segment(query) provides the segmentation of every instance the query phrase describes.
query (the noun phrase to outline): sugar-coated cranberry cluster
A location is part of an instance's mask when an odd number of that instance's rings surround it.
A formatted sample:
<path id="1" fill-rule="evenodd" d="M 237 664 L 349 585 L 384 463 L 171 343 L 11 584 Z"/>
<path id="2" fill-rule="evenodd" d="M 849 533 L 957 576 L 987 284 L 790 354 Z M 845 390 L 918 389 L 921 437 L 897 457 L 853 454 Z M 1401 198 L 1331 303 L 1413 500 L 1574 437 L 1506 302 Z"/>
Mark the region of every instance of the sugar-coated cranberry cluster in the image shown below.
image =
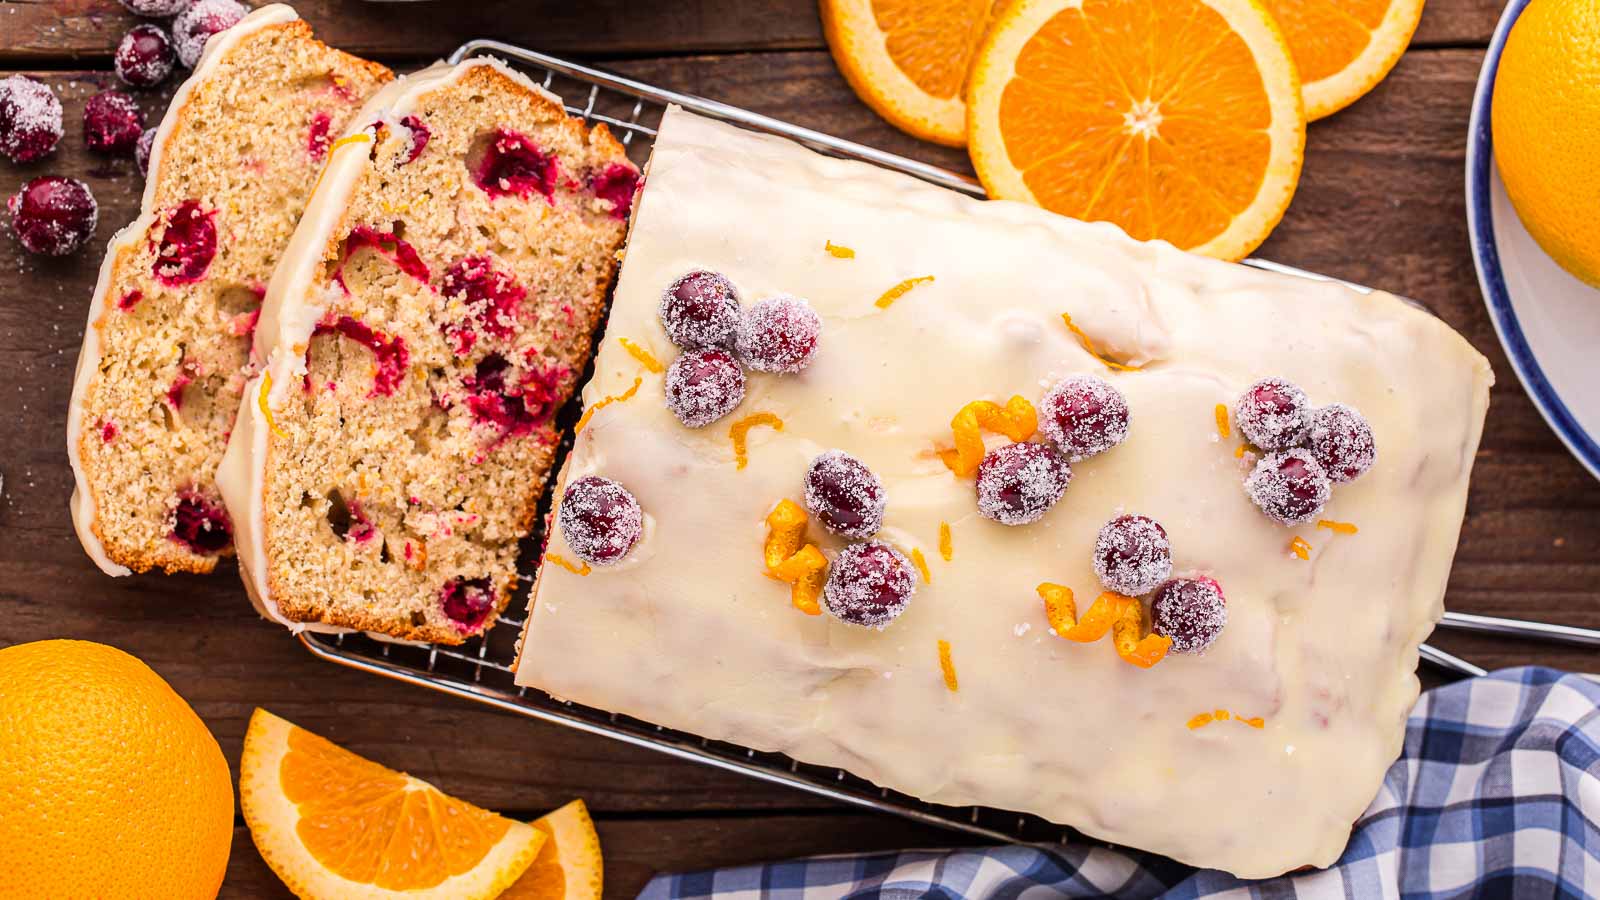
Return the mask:
<path id="1" fill-rule="evenodd" d="M 698 429 L 722 418 L 738 406 L 746 391 L 746 368 L 781 375 L 799 373 L 809 365 L 817 349 L 822 328 L 822 318 L 801 298 L 785 295 L 766 298 L 744 309 L 737 289 L 723 274 L 697 269 L 678 278 L 664 290 L 657 313 L 668 338 L 683 351 L 668 369 L 665 381 L 666 404 L 685 426 Z"/>
<path id="2" fill-rule="evenodd" d="M 1170 638 L 1174 652 L 1187 653 L 1204 652 L 1219 635 L 1227 620 L 1225 600 L 1221 587 L 1214 579 L 1201 576 L 1172 578 L 1172 550 L 1167 531 L 1154 519 L 1144 515 L 1126 514 L 1112 519 L 1103 526 L 1097 537 L 1092 562 L 1095 571 L 1105 589 L 1136 598 L 1154 592 L 1150 607 L 1152 633 Z"/>
<path id="3" fill-rule="evenodd" d="M 916 577 L 912 564 L 900 550 L 887 542 L 873 539 L 882 526 L 888 498 L 881 482 L 865 463 L 842 450 L 832 449 L 817 456 L 808 467 L 803 484 L 806 510 L 828 530 L 844 537 L 861 539 L 847 545 L 834 556 L 823 589 L 824 607 L 836 618 L 848 624 L 882 628 L 905 611 L 915 593 Z"/>
<path id="4" fill-rule="evenodd" d="M 1376 460 L 1376 444 L 1370 425 L 1356 409 L 1337 403 L 1313 409 L 1305 392 L 1285 379 L 1269 378 L 1256 382 L 1241 395 L 1234 408 L 1234 420 L 1245 438 L 1265 452 L 1243 482 L 1250 498 L 1267 516 L 1284 525 L 1298 525 L 1315 518 L 1329 501 L 1334 484 L 1351 482 L 1366 472 Z"/>

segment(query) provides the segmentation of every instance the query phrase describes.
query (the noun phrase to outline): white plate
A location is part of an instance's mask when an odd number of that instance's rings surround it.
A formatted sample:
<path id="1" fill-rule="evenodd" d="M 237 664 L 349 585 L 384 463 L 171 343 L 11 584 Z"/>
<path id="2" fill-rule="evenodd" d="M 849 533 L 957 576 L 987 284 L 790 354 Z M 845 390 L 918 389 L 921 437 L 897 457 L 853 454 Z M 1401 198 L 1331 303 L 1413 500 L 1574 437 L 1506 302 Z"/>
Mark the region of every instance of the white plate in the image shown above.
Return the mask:
<path id="1" fill-rule="evenodd" d="M 1509 30 L 1530 0 L 1511 0 L 1498 24 L 1480 72 L 1472 108 L 1466 163 L 1466 192 L 1469 232 L 1477 275 L 1488 312 L 1507 355 L 1523 385 L 1553 430 L 1590 472 L 1600 479 L 1600 291 L 1576 279 L 1547 256 L 1524 228 L 1510 202 L 1494 163 L 1490 123 L 1495 75 Z"/>

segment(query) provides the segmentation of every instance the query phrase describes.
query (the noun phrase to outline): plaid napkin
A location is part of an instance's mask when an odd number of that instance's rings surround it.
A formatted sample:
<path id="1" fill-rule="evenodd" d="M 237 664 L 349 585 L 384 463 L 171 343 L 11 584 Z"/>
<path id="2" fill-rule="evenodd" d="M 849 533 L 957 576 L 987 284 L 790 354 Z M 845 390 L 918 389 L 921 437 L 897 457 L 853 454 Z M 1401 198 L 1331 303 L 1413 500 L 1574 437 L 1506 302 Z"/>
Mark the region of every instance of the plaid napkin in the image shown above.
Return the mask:
<path id="1" fill-rule="evenodd" d="M 801 860 L 707 872 L 658 876 L 644 889 L 641 899 L 690 898 L 806 900 L 849 898 L 1003 900 L 1059 897 L 1192 898 L 1328 898 L 1589 897 L 1600 892 L 1600 684 L 1585 677 L 1540 668 L 1516 668 L 1425 692 L 1409 719 L 1403 755 L 1389 770 L 1380 793 L 1358 823 L 1344 855 L 1330 869 L 1251 883 L 1214 870 L 1198 870 L 1148 853 L 1086 845 L 905 852 Z"/>

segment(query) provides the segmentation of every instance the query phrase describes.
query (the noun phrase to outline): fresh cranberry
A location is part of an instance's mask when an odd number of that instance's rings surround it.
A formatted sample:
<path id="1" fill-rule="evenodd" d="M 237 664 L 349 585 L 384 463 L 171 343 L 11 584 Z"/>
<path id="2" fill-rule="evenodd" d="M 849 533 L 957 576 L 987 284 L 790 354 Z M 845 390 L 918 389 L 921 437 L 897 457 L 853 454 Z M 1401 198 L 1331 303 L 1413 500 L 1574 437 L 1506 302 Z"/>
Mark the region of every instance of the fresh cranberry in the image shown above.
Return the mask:
<path id="1" fill-rule="evenodd" d="M 185 389 L 196 380 L 192 364 L 185 362 L 181 367 L 173 382 L 166 393 L 167 402 L 175 410 L 181 410 L 183 403 Z"/>
<path id="2" fill-rule="evenodd" d="M 441 593 L 441 607 L 445 615 L 462 631 L 470 633 L 480 629 L 493 611 L 499 598 L 489 578 L 466 579 L 458 577 L 447 583 Z"/>
<path id="3" fill-rule="evenodd" d="M 151 128 L 144 131 L 136 145 L 135 152 L 136 165 L 141 176 L 148 176 L 150 158 L 157 129 Z"/>
<path id="4" fill-rule="evenodd" d="M 324 159 L 332 142 L 331 133 L 332 121 L 328 113 L 320 111 L 314 114 L 308 128 L 307 145 L 307 152 L 310 159 L 314 162 L 319 162 Z"/>
<path id="5" fill-rule="evenodd" d="M 144 129 L 143 113 L 130 95 L 117 90 L 106 90 L 96 94 L 84 104 L 83 122 L 86 145 L 92 151 L 109 155 L 132 155 Z"/>
<path id="6" fill-rule="evenodd" d="M 611 215 L 615 218 L 625 220 L 630 212 L 639 177 L 637 170 L 631 164 L 613 163 L 591 179 L 590 188 L 597 197 L 611 203 Z"/>
<path id="7" fill-rule="evenodd" d="M 148 23 L 135 26 L 124 35 L 114 54 L 114 69 L 120 79 L 133 87 L 142 88 L 153 87 L 163 81 L 172 71 L 176 58 L 172 43 L 166 32 L 158 26 Z"/>
<path id="8" fill-rule="evenodd" d="M 830 614 L 841 621 L 855 625 L 882 628 L 902 613 L 914 597 L 916 581 L 912 564 L 899 550 L 884 542 L 874 540 L 850 544 L 838 553 L 832 563 L 824 586 L 823 599 Z"/>
<path id="9" fill-rule="evenodd" d="M 1302 443 L 1309 431 L 1311 422 L 1311 410 L 1307 396 L 1299 387 L 1283 379 L 1269 378 L 1255 383 L 1241 395 L 1234 408 L 1235 423 L 1246 439 L 1256 446 L 1265 450 L 1282 450 Z"/>
<path id="10" fill-rule="evenodd" d="M 642 510 L 636 498 L 618 482 L 591 474 L 578 479 L 568 486 L 562 500 L 558 516 L 559 526 L 568 545 L 577 556 L 594 565 L 609 565 L 623 558 L 640 538 L 643 530 Z"/>
<path id="11" fill-rule="evenodd" d="M 13 230 L 24 248 L 36 254 L 59 256 L 70 253 L 82 246 L 94 232 L 98 214 L 97 204 L 87 185 L 80 181 L 62 176 L 41 176 L 26 183 L 19 192 L 8 199 L 7 204 Z"/>
<path id="12" fill-rule="evenodd" d="M 152 270 L 153 275 L 164 285 L 173 286 L 198 282 L 204 277 L 217 252 L 216 210 L 205 211 L 197 200 L 188 200 L 160 214 L 164 223 Z"/>
<path id="13" fill-rule="evenodd" d="M 1069 461 L 1051 445 L 1038 443 L 1014 443 L 996 448 L 985 455 L 978 467 L 977 486 L 978 508 L 982 515 L 1001 524 L 1014 526 L 1028 524 L 1038 520 L 1062 497 L 1073 476 Z"/>
<path id="14" fill-rule="evenodd" d="M 182 544 L 197 555 L 216 555 L 231 545 L 231 522 L 225 510 L 216 502 L 194 491 L 184 491 L 179 496 L 179 501 L 175 509 L 170 539 Z"/>
<path id="15" fill-rule="evenodd" d="M 343 272 L 345 263 L 357 250 L 372 249 L 397 266 L 402 272 L 426 284 L 430 278 L 430 270 L 413 246 L 392 232 L 382 232 L 371 226 L 359 225 L 351 229 L 344 242 L 341 261 L 332 278 L 349 292 L 344 283 Z"/>
<path id="16" fill-rule="evenodd" d="M 702 427 L 720 419 L 737 407 L 744 397 L 746 386 L 745 374 L 731 354 L 722 349 L 708 348 L 684 351 L 668 368 L 665 380 L 665 392 L 667 405 L 683 424 L 692 428 Z"/>
<path id="17" fill-rule="evenodd" d="M 1143 515 L 1122 515 L 1113 519 L 1103 526 L 1098 535 L 1093 556 L 1093 567 L 1103 586 L 1109 590 L 1130 596 L 1139 596 L 1152 590 L 1168 577 L 1172 570 L 1171 546 L 1167 533 L 1157 521 Z"/>
<path id="18" fill-rule="evenodd" d="M 115 440 L 119 432 L 117 427 L 114 422 L 108 421 L 103 421 L 100 431 L 103 443 L 109 443 Z"/>
<path id="19" fill-rule="evenodd" d="M 732 347 L 740 319 L 740 302 L 737 290 L 727 278 L 714 272 L 696 270 L 681 276 L 664 291 L 658 310 L 659 318 L 670 340 L 680 348 Z"/>
<path id="20" fill-rule="evenodd" d="M 145 18 L 163 18 L 176 15 L 185 9 L 192 0 L 120 0 L 122 6 L 134 14 Z"/>
<path id="21" fill-rule="evenodd" d="M 1151 629 L 1153 633 L 1167 637 L 1172 641 L 1171 651 L 1181 653 L 1202 653 L 1214 642 L 1226 625 L 1228 616 L 1224 593 L 1216 581 L 1207 577 L 1182 577 L 1169 580 L 1158 588 L 1151 602 Z"/>
<path id="22" fill-rule="evenodd" d="M 419 117 L 407 115 L 401 119 L 401 124 L 408 130 L 410 137 L 410 146 L 406 157 L 401 161 L 401 165 L 407 164 L 418 158 L 426 147 L 431 137 L 431 130 Z"/>
<path id="23" fill-rule="evenodd" d="M 1246 493 L 1265 514 L 1282 524 L 1293 525 L 1308 521 L 1321 512 L 1331 494 L 1331 483 L 1323 468 L 1309 451 L 1297 447 L 1282 452 L 1269 454 L 1259 461 L 1245 481 Z"/>
<path id="24" fill-rule="evenodd" d="M 15 75 L 0 80 L 0 154 L 17 163 L 28 163 L 43 157 L 52 151 L 63 133 L 63 113 L 59 100 L 49 86 L 25 76 Z"/>
<path id="25" fill-rule="evenodd" d="M 746 311 L 741 319 L 736 337 L 737 350 L 745 364 L 759 371 L 791 374 L 800 372 L 809 365 L 817 348 L 823 321 L 804 299 L 788 296 L 778 296 L 759 301 Z"/>
<path id="26" fill-rule="evenodd" d="M 234 0 L 195 0 L 172 22 L 172 32 L 178 58 L 185 67 L 192 68 L 197 64 L 210 37 L 234 25 L 247 14 L 248 9 Z"/>
<path id="27" fill-rule="evenodd" d="M 496 131 L 474 173 L 474 182 L 492 198 L 509 195 L 525 198 L 534 191 L 552 200 L 559 167 L 555 156 L 542 151 L 528 138 L 514 131 L 501 128 Z"/>
<path id="28" fill-rule="evenodd" d="M 118 309 L 125 312 L 133 310 L 143 298 L 142 290 L 134 289 L 126 292 L 118 299 L 117 303 Z"/>
<path id="29" fill-rule="evenodd" d="M 1130 417 L 1129 407 L 1123 395 L 1109 383 L 1097 377 L 1082 375 L 1067 378 L 1057 383 L 1043 398 L 1039 425 L 1043 433 L 1074 463 L 1106 451 L 1120 444 L 1128 433 Z"/>
<path id="30" fill-rule="evenodd" d="M 465 402 L 475 421 L 493 428 L 501 438 L 532 434 L 539 426 L 549 420 L 557 407 L 562 370 L 535 370 L 517 382 L 508 383 L 508 377 L 512 372 L 509 361 L 499 354 L 489 354 L 476 365 L 474 374 L 463 380 L 469 395 Z"/>
<path id="31" fill-rule="evenodd" d="M 439 292 L 446 298 L 464 300 L 472 316 L 487 333 L 500 338 L 509 337 L 514 331 L 521 306 L 528 292 L 511 274 L 496 268 L 490 256 L 471 256 L 459 260 L 447 270 L 441 281 Z M 445 331 L 452 339 L 458 354 L 466 354 L 476 340 L 470 323 L 458 322 L 446 326 Z"/>
<path id="32" fill-rule="evenodd" d="M 865 538 L 871 536 L 881 529 L 886 505 L 885 490 L 877 477 L 862 461 L 840 450 L 834 449 L 817 456 L 811 463 L 804 480 L 804 497 L 807 510 L 819 519 L 828 530 L 848 537 Z"/>
<path id="33" fill-rule="evenodd" d="M 1332 481 L 1339 483 L 1352 481 L 1364 474 L 1374 463 L 1376 456 L 1375 438 L 1369 424 L 1359 412 L 1345 404 L 1331 404 L 1313 412 L 1310 436 L 1310 450 Z"/>
<path id="34" fill-rule="evenodd" d="M 338 334 L 371 350 L 375 357 L 376 369 L 370 396 L 385 396 L 393 394 L 404 381 L 409 372 L 410 355 L 404 340 L 397 335 L 385 334 L 350 316 L 342 316 L 334 322 L 318 323 L 313 332 L 314 336 Z"/>

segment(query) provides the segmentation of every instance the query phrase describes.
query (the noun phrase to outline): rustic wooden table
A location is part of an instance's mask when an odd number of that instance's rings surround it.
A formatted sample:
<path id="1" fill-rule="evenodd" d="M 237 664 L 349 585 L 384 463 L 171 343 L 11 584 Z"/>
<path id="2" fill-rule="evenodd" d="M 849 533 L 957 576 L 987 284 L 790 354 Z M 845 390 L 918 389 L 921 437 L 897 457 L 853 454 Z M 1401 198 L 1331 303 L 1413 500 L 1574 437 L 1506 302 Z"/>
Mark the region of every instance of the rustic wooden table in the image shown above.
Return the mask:
<path id="1" fill-rule="evenodd" d="M 105 577 L 83 556 L 65 509 L 72 481 L 62 440 L 70 383 L 101 247 L 134 213 L 142 182 L 130 161 L 105 162 L 84 152 L 79 124 L 83 100 L 114 84 L 108 56 L 132 20 L 113 0 L 0 0 L 0 77 L 21 70 L 51 83 L 66 105 L 67 134 L 54 157 L 25 168 L 0 162 L 0 194 L 10 195 L 25 178 L 57 171 L 87 180 L 102 205 L 97 235 L 89 248 L 61 261 L 27 256 L 9 235 L 0 238 L 0 392 L 7 414 L 0 432 L 0 646 L 53 637 L 87 638 L 119 646 L 146 660 L 195 706 L 235 765 L 249 711 L 260 705 L 374 759 L 409 771 L 463 797 L 513 815 L 533 816 L 579 795 L 594 809 L 606 851 L 608 896 L 632 896 L 655 871 L 741 863 L 805 854 L 953 843 L 961 839 L 940 831 L 834 806 L 809 797 L 319 662 L 253 613 L 228 565 L 211 578 Z M 1430 0 L 1411 49 L 1385 83 L 1355 106 L 1310 128 L 1304 175 L 1293 206 L 1261 256 L 1417 297 L 1490 358 L 1498 377 L 1447 601 L 1455 610 L 1532 617 L 1600 628 L 1600 486 L 1567 454 L 1531 405 L 1505 360 L 1482 305 L 1468 250 L 1462 183 L 1469 100 L 1501 0 Z M 962 153 L 915 142 L 884 124 L 854 98 L 827 55 L 813 0 L 567 0 L 488 0 L 478 3 L 371 4 L 352 0 L 309 0 L 295 4 L 324 40 L 406 70 L 444 54 L 466 38 L 490 36 L 585 60 L 667 87 L 707 96 L 911 156 L 966 170 Z M 1434 642 L 1488 668 L 1533 663 L 1593 671 L 1592 654 L 1548 646 L 1440 633 Z M 240 823 L 224 897 L 288 896 L 254 850 Z M 153 123 L 175 84 L 140 97 Z"/>

